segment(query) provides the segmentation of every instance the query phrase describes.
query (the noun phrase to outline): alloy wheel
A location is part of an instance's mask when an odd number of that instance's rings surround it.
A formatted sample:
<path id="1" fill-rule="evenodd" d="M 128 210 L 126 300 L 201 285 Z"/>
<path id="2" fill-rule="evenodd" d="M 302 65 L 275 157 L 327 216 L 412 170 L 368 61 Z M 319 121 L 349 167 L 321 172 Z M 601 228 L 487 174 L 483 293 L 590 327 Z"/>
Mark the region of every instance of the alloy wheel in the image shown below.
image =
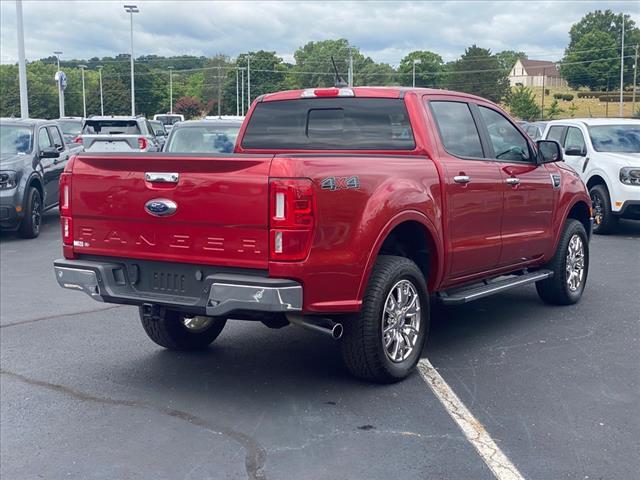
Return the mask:
<path id="1" fill-rule="evenodd" d="M 387 357 L 394 363 L 402 362 L 410 356 L 416 345 L 420 331 L 421 308 L 419 295 L 416 287 L 411 281 L 404 279 L 397 282 L 391 289 L 385 301 L 382 316 L 382 336 L 383 348 Z"/>

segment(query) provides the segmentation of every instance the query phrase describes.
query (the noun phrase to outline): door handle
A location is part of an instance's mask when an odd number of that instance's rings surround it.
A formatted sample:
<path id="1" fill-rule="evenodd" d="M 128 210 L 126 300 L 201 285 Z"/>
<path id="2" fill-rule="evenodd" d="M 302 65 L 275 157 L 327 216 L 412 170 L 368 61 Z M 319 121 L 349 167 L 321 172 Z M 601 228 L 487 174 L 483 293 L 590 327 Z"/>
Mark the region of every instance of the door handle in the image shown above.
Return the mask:
<path id="1" fill-rule="evenodd" d="M 506 183 L 513 186 L 520 184 L 520 179 L 515 177 L 511 177 L 506 179 Z"/>
<path id="2" fill-rule="evenodd" d="M 179 173 L 151 172 L 145 172 L 145 180 L 152 183 L 177 183 L 179 179 Z"/>
<path id="3" fill-rule="evenodd" d="M 466 184 L 470 182 L 471 180 L 472 179 L 468 176 L 466 175 L 458 175 L 453 177 L 454 182 L 460 184 Z"/>

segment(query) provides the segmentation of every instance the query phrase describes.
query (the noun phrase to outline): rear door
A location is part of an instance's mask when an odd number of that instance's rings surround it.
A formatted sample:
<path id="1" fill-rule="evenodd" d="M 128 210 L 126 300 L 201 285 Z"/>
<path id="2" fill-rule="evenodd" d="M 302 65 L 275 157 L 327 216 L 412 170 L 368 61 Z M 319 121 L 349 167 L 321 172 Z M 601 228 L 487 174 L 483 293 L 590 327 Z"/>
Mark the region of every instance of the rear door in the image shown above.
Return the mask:
<path id="1" fill-rule="evenodd" d="M 454 99 L 432 100 L 428 102 L 430 111 L 438 128 L 440 138 L 439 153 L 444 170 L 446 213 L 449 249 L 448 279 L 454 281 L 463 277 L 490 270 L 498 264 L 501 246 L 500 232 L 503 206 L 503 194 L 501 173 L 497 161 L 486 158 L 477 127 L 468 103 Z"/>
<path id="2" fill-rule="evenodd" d="M 231 155 L 217 157 L 143 153 L 132 156 L 108 154 L 84 154 L 78 156 L 73 166 L 72 185 L 72 204 L 74 251 L 78 254 L 108 256 L 250 268 L 267 269 L 268 260 L 268 181 L 271 156 Z"/>
<path id="3" fill-rule="evenodd" d="M 65 145 L 65 143 L 61 133 L 58 127 L 53 125 L 48 127 L 49 135 L 54 146 L 61 156 L 57 158 L 52 159 L 50 172 L 51 180 L 50 191 L 54 194 L 48 195 L 46 203 L 47 207 L 58 203 L 59 182 L 61 174 L 63 172 L 69 157 L 69 152 Z"/>
<path id="4" fill-rule="evenodd" d="M 501 232 L 502 238 L 502 248 L 499 262 L 500 266 L 513 265 L 534 259 L 548 253 L 552 246 L 552 220 L 554 203 L 557 191 L 551 176 L 555 170 L 555 166 L 538 165 L 535 158 L 535 152 L 527 140 L 510 120 L 500 112 L 488 106 L 481 105 L 476 107 L 482 123 L 482 129 L 487 145 L 488 156 L 498 162 L 502 178 L 501 188 L 504 193 L 504 206 Z"/>

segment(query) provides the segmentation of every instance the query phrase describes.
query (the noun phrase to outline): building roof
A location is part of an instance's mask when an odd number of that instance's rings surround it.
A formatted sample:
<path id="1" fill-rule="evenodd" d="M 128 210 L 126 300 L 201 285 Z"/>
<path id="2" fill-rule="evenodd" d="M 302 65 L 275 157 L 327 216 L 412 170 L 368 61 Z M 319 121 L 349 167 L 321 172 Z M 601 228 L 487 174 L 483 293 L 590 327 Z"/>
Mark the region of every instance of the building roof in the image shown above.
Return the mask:
<path id="1" fill-rule="evenodd" d="M 560 73 L 558 71 L 554 62 L 541 60 L 519 59 L 520 62 L 525 70 L 527 75 L 534 76 L 539 76 L 543 74 L 547 77 L 560 77 Z"/>

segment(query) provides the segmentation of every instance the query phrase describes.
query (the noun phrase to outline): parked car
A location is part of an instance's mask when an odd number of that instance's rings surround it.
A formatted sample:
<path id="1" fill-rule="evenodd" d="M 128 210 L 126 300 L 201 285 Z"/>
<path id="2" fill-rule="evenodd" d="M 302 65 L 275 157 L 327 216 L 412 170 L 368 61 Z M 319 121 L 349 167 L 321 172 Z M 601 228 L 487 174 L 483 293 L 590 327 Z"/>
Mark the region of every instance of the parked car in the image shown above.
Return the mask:
<path id="1" fill-rule="evenodd" d="M 64 258 L 54 262 L 55 275 L 61 287 L 83 291 L 100 302 L 138 305 L 142 325 L 153 342 L 170 349 L 204 349 L 221 333 L 228 319 L 258 320 L 275 329 L 292 323 L 341 339 L 342 356 L 353 375 L 381 382 L 394 382 L 407 376 L 419 360 L 428 331 L 430 294 L 445 305 L 459 304 L 534 282 L 543 302 L 568 305 L 581 299 L 589 268 L 590 198 L 578 175 L 562 162 L 562 150 L 556 141 L 531 141 L 497 105 L 473 95 L 432 89 L 361 87 L 298 90 L 262 95 L 253 104 L 239 134 L 234 154 L 80 154 L 63 174 L 62 186 L 71 190 L 68 200 L 61 206 Z"/>
<path id="2" fill-rule="evenodd" d="M 565 162 L 579 174 L 589 190 L 594 210 L 594 233 L 605 234 L 615 231 L 619 218 L 640 220 L 640 120 L 624 119 L 586 119 L 555 120 L 548 123 L 544 133 L 544 138 L 558 141 L 564 149 Z"/>
<path id="3" fill-rule="evenodd" d="M 194 120 L 177 123 L 170 134 L 166 144 L 165 151 L 175 153 L 229 153 L 233 152 L 236 140 L 242 124 L 242 118 L 208 118 L 204 120 Z"/>
<path id="4" fill-rule="evenodd" d="M 154 134 L 158 142 L 161 151 L 163 149 L 167 139 L 168 135 L 162 122 L 155 120 L 150 120 L 149 123 L 151 125 Z"/>
<path id="5" fill-rule="evenodd" d="M 184 115 L 167 113 L 168 114 L 156 114 L 153 119 L 156 120 L 161 121 L 165 127 L 166 130 L 169 134 L 173 127 L 176 123 L 185 121 Z"/>
<path id="6" fill-rule="evenodd" d="M 80 134 L 83 126 L 84 118 L 80 117 L 62 117 L 57 120 L 58 125 L 59 125 L 63 135 L 65 142 L 68 144 L 74 143 L 77 138 Z"/>
<path id="7" fill-rule="evenodd" d="M 538 121 L 540 122 L 535 122 L 529 123 L 525 126 L 523 128 L 528 135 L 534 140 L 538 140 L 543 138 L 543 135 L 547 122 Z"/>
<path id="8" fill-rule="evenodd" d="M 59 194 L 58 182 L 70 156 L 81 151 L 82 146 L 65 144 L 61 130 L 55 121 L 32 119 L 1 119 L 0 124 L 0 227 L 4 230 L 17 230 L 23 238 L 36 238 L 40 232 L 42 212 L 57 206 Z"/>
<path id="9" fill-rule="evenodd" d="M 120 116 L 96 116 L 85 119 L 82 132 L 78 139 L 87 152 L 130 152 L 134 151 L 145 152 L 155 152 L 160 150 L 160 146 L 151 126 L 146 118 L 142 117 Z"/>

